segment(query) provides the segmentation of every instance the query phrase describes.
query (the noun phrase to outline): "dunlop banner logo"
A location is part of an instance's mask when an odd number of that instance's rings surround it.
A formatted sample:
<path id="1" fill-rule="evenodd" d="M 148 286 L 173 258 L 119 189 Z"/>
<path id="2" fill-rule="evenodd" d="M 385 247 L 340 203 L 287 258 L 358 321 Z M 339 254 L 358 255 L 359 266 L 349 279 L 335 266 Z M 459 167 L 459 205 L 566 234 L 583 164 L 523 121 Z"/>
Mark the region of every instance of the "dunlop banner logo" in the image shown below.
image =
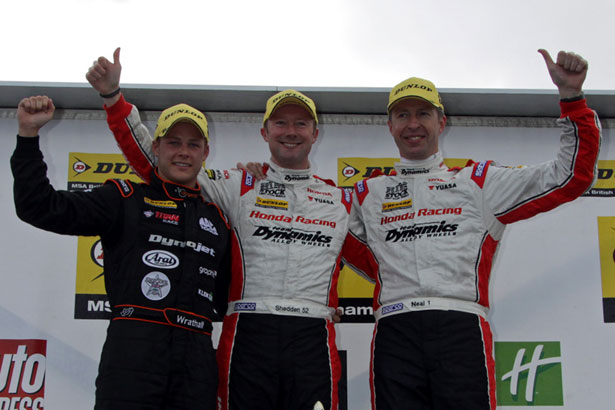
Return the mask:
<path id="1" fill-rule="evenodd" d="M 376 158 L 354 157 L 346 157 L 344 158 L 338 158 L 338 171 L 337 186 L 344 188 L 352 188 L 356 182 L 369 177 L 375 172 L 379 172 L 388 176 L 394 169 L 394 164 L 399 162 L 399 158 Z M 443 160 L 448 167 L 464 167 L 469 159 L 447 158 Z"/>
<path id="2" fill-rule="evenodd" d="M 605 323 L 615 323 L 615 217 L 598 217 L 598 228 L 602 282 L 603 312 Z"/>
<path id="3" fill-rule="evenodd" d="M 79 319 L 109 319 L 111 311 L 104 286 L 104 272 L 103 251 L 99 237 L 79 237 L 77 248 L 76 289 L 74 318 Z M 69 158 L 67 189 L 73 191 L 83 191 L 95 188 L 108 179 L 129 179 L 140 184 L 141 180 L 132 171 L 121 154 L 109 154 L 75 153 L 70 152 Z"/>
<path id="4" fill-rule="evenodd" d="M 597 179 L 593 187 L 589 191 L 584 194 L 584 196 L 595 197 L 615 197 L 615 160 L 598 160 L 598 172 Z"/>

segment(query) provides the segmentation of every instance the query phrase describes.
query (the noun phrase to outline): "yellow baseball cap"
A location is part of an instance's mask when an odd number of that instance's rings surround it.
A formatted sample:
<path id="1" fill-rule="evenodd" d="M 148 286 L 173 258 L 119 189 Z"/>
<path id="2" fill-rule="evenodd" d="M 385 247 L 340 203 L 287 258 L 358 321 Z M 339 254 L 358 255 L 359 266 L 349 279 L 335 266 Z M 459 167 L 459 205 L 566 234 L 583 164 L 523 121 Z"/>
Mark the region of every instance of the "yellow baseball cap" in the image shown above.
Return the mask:
<path id="1" fill-rule="evenodd" d="M 158 120 L 154 135 L 155 140 L 165 136 L 169 129 L 176 123 L 182 121 L 187 121 L 193 123 L 200 131 L 204 137 L 207 143 L 209 143 L 208 130 L 208 124 L 204 114 L 198 110 L 186 104 L 178 104 L 164 110 L 161 114 Z"/>
<path id="2" fill-rule="evenodd" d="M 444 107 L 442 103 L 441 98 L 434 84 L 430 81 L 416 77 L 412 77 L 396 85 L 391 91 L 389 97 L 389 102 L 387 108 L 387 112 L 390 112 L 394 104 L 403 99 L 412 98 L 417 98 L 425 100 L 444 113 Z"/>
<path id="3" fill-rule="evenodd" d="M 315 120 L 316 124 L 318 124 L 317 112 L 315 104 L 312 99 L 301 93 L 295 90 L 287 89 L 274 95 L 267 100 L 266 111 L 263 120 L 263 126 L 275 110 L 283 105 L 292 104 L 303 106 Z"/>

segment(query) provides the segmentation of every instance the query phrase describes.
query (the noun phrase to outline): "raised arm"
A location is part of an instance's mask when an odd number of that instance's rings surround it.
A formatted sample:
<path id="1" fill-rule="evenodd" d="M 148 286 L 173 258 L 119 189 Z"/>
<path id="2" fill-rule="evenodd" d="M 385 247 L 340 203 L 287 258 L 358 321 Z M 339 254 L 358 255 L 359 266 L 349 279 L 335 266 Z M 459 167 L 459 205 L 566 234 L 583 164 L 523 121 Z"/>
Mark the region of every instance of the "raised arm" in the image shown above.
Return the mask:
<path id="1" fill-rule="evenodd" d="M 17 114 L 19 132 L 16 148 L 11 158 L 11 169 L 14 177 L 13 194 L 17 216 L 24 221 L 39 228 L 58 233 L 80 235 L 103 235 L 111 233 L 118 218 L 119 208 L 116 203 L 121 199 L 117 189 L 111 186 L 96 189 L 91 192 L 77 192 L 57 191 L 52 187 L 46 174 L 47 168 L 40 150 L 38 134 L 41 128 L 52 119 L 55 108 L 52 100 L 45 96 L 35 96 L 22 99 L 18 105 Z"/>
<path id="2" fill-rule="evenodd" d="M 538 165 L 515 169 L 498 167 L 485 163 L 476 165 L 473 178 L 480 187 L 484 183 L 485 201 L 499 221 L 506 224 L 531 217 L 541 212 L 548 211 L 564 203 L 575 199 L 591 188 L 597 174 L 597 163 L 601 140 L 601 127 L 596 113 L 588 107 L 582 92 L 582 86 L 586 77 L 588 64 L 583 58 L 575 53 L 560 51 L 555 63 L 547 51 L 540 49 L 549 73 L 560 94 L 561 117 L 557 122 L 561 130 L 560 150 L 555 160 Z"/>
<path id="3" fill-rule="evenodd" d="M 99 92 L 104 101 L 104 108 L 107 113 L 107 121 L 110 129 L 113 133 L 120 149 L 131 167 L 144 181 L 149 182 L 151 173 L 155 167 L 155 159 L 152 148 L 153 139 L 148 129 L 142 122 L 137 108 L 125 101 L 120 89 L 121 66 L 120 59 L 120 47 L 113 52 L 113 62 L 102 56 L 95 61 L 86 74 L 86 78 L 95 90 Z"/>
<path id="4" fill-rule="evenodd" d="M 554 84 L 557 86 L 561 99 L 568 99 L 581 96 L 582 92 L 582 86 L 586 78 L 588 67 L 588 62 L 578 54 L 571 52 L 559 51 L 556 62 L 553 61 L 548 51 L 539 48 L 538 52 L 543 56 L 550 76 Z"/>

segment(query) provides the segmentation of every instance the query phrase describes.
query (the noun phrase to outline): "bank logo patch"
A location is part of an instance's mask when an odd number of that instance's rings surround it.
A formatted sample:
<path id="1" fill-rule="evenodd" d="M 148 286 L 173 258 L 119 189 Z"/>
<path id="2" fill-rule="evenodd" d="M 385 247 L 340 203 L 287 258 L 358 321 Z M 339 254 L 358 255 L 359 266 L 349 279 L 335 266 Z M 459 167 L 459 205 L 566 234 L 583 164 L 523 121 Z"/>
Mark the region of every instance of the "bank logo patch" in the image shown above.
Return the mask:
<path id="1" fill-rule="evenodd" d="M 497 393 L 498 406 L 563 406 L 562 360 L 560 342 L 495 342 Z"/>
<path id="2" fill-rule="evenodd" d="M 141 289 L 145 297 L 150 300 L 154 301 L 158 301 L 164 299 L 169 293 L 171 289 L 171 285 L 169 279 L 164 273 L 155 271 L 147 274 L 143 279 L 141 285 Z"/>
<path id="3" fill-rule="evenodd" d="M 152 250 L 147 252 L 142 256 L 142 260 L 144 264 L 151 267 L 165 269 L 171 269 L 176 268 L 179 264 L 179 258 L 173 254 L 169 252 L 162 250 Z"/>
<path id="4" fill-rule="evenodd" d="M 201 217 L 199 220 L 199 224 L 202 230 L 206 231 L 214 235 L 214 236 L 218 236 L 218 234 L 217 230 L 211 221 L 205 217 Z"/>
<path id="5" fill-rule="evenodd" d="M 43 410 L 45 406 L 44 398 L 46 366 L 46 340 L 0 340 L 0 409 L 5 410 L 14 409 L 35 410 Z"/>

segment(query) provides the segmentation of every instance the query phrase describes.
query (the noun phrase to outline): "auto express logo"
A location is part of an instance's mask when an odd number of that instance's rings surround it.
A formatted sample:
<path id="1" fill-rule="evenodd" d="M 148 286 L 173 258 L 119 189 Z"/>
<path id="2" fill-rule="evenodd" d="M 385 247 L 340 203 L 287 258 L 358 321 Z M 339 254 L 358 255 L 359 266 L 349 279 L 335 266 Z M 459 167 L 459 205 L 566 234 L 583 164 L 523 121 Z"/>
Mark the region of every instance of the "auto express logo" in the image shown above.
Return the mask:
<path id="1" fill-rule="evenodd" d="M 498 405 L 507 406 L 563 406 L 562 360 L 560 342 L 495 342 L 497 393 L 497 399 Z"/>
<path id="2" fill-rule="evenodd" d="M 46 340 L 0 340 L 0 410 L 42 410 L 46 407 L 44 397 L 46 368 Z"/>

